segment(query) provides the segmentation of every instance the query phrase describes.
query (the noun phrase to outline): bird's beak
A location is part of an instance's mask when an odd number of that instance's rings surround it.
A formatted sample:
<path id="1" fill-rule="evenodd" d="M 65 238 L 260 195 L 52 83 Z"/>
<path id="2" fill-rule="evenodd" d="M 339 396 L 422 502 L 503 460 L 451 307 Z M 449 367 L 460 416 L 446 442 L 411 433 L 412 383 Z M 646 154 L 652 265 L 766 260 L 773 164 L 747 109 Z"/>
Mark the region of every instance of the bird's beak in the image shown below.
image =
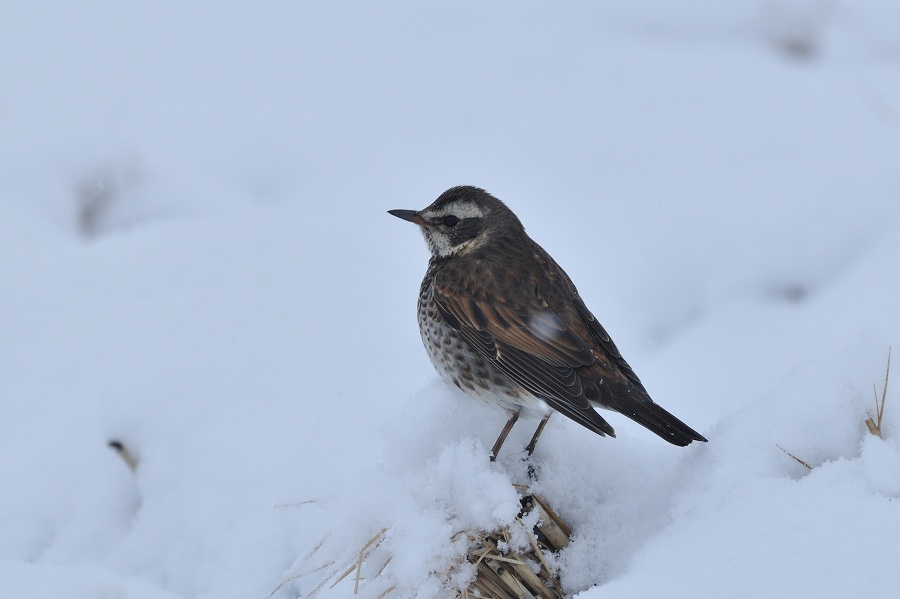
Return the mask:
<path id="1" fill-rule="evenodd" d="M 412 222 L 418 225 L 423 226 L 428 223 L 420 216 L 418 211 L 401 209 L 388 210 L 388 213 L 392 215 L 407 221 Z"/>

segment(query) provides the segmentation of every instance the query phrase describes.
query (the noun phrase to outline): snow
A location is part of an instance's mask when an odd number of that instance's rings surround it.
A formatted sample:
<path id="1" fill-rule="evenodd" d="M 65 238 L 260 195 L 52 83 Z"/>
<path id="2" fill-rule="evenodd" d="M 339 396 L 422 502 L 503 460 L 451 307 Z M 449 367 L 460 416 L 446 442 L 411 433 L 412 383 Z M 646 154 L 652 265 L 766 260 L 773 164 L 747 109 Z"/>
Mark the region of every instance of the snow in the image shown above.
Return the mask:
<path id="1" fill-rule="evenodd" d="M 554 559 L 570 597 L 894 597 L 900 518 L 900 414 L 892 381 L 880 440 L 863 425 L 883 387 L 888 347 L 900 348 L 900 202 L 900 11 L 891 1 L 836 3 L 796 0 L 720 2 L 421 3 L 163 2 L 142 6 L 94 0 L 74 5 L 35 3 L 8 6 L 0 23 L 0 428 L 0 587 L 8 597 L 236 598 L 305 596 L 335 564 L 350 560 L 384 528 L 358 596 L 443 597 L 466 576 L 464 531 L 510 525 L 519 509 L 515 485 L 529 482 L 520 453 L 537 422 L 520 421 L 494 465 L 485 456 L 506 417 L 458 394 L 439 380 L 420 344 L 414 307 L 428 252 L 414 228 L 386 214 L 390 208 L 422 208 L 452 184 L 476 184 L 502 198 L 569 274 L 656 400 L 710 440 L 676 449 L 623 418 L 609 417 L 619 437 L 605 440 L 561 417 L 551 419 L 532 460 L 539 478 L 532 486 L 573 526 L 574 542 Z M 133 473 L 108 445 L 119 439 L 139 460 Z M 351 597 L 351 575 L 318 597 Z"/>

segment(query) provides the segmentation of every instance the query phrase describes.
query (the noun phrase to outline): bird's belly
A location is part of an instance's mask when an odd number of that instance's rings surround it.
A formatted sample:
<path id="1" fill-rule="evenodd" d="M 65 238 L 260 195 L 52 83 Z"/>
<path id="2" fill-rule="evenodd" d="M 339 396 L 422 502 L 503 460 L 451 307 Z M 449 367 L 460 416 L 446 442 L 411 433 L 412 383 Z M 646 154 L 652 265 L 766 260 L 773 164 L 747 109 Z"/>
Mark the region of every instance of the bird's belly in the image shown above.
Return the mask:
<path id="1" fill-rule="evenodd" d="M 442 378 L 488 406 L 500 408 L 510 413 L 518 413 L 524 417 L 543 417 L 550 410 L 545 402 L 527 391 L 508 377 L 488 360 L 471 349 L 463 340 L 457 331 L 445 323 L 433 303 L 426 296 L 420 299 L 418 318 L 421 336 L 431 362 Z"/>

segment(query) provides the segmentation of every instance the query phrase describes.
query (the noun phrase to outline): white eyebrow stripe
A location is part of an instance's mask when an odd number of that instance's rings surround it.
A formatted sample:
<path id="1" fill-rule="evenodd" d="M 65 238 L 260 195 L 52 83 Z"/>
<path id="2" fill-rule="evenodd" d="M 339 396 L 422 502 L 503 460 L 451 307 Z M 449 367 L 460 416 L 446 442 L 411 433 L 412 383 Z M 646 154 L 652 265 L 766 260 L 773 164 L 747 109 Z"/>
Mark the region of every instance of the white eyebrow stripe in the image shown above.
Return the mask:
<path id="1" fill-rule="evenodd" d="M 427 211 L 423 214 L 428 218 L 438 218 L 449 215 L 455 215 L 461 219 L 466 218 L 479 218 L 484 216 L 482 209 L 473 203 L 467 203 L 465 204 L 456 204 L 450 209 L 444 208 L 433 211 Z"/>

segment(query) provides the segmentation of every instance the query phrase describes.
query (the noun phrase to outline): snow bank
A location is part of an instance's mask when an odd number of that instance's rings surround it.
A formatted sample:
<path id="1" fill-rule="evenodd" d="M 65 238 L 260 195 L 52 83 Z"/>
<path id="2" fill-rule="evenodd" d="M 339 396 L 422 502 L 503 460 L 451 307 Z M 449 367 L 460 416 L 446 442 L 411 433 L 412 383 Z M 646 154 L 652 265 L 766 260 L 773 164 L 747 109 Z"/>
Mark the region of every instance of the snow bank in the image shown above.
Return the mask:
<path id="1" fill-rule="evenodd" d="M 447 585 L 468 576 L 461 531 L 510 524 L 527 471 L 519 453 L 533 430 L 519 423 L 496 465 L 484 457 L 505 419 L 440 384 L 420 346 L 413 308 L 427 256 L 420 238 L 384 213 L 391 208 L 421 208 L 451 184 L 478 184 L 507 201 L 539 242 L 564 266 L 658 402 L 710 438 L 710 444 L 674 449 L 628 421 L 611 417 L 619 438 L 604 440 L 562 418 L 552 418 L 533 459 L 535 486 L 574 528 L 573 543 L 554 560 L 570 596 L 894 596 L 884 575 L 895 560 L 899 411 L 889 389 L 882 440 L 870 436 L 862 422 L 874 412 L 873 385 L 882 386 L 888 346 L 900 347 L 900 256 L 897 11 L 892 3 L 743 2 L 537 4 L 464 2 L 437 8 L 411 2 L 303 4 L 167 3 L 141 8 L 99 0 L 72 9 L 31 4 L 8 8 L 0 22 L 0 274 L 0 583 L 9 596 L 265 597 L 284 579 L 276 597 L 304 596 L 324 574 L 307 570 L 351 556 L 386 527 L 363 590 L 372 597 L 394 585 L 394 596 L 447 596 Z M 134 473 L 107 445 L 120 440 L 138 459 Z M 353 584 L 347 579 L 321 596 L 347 597 Z"/>

